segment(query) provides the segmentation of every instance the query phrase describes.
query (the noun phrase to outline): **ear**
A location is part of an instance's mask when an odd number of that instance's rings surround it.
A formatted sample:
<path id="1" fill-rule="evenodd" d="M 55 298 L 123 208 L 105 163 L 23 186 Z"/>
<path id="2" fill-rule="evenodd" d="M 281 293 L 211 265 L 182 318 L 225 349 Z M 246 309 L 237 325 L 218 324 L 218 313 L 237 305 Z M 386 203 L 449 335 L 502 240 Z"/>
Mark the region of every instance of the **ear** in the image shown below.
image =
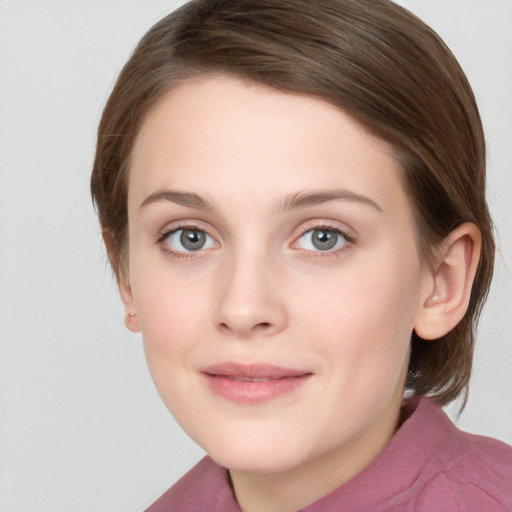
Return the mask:
<path id="1" fill-rule="evenodd" d="M 128 270 L 124 265 L 120 263 L 119 256 L 115 248 L 114 239 L 111 232 L 105 228 L 102 232 L 103 238 L 107 252 L 108 257 L 115 274 L 120 294 L 124 307 L 124 322 L 127 328 L 133 332 L 140 332 L 139 322 L 138 321 L 133 303 L 133 296 L 130 283 Z"/>
<path id="2" fill-rule="evenodd" d="M 415 321 L 414 330 L 419 337 L 426 340 L 432 340 L 437 339 L 445 335 L 461 321 L 467 311 L 472 287 L 479 261 L 481 248 L 481 234 L 479 229 L 474 223 L 464 223 L 451 232 L 443 242 L 434 266 L 431 271 L 433 287 L 427 290 L 423 299 L 423 304 L 418 311 Z"/>

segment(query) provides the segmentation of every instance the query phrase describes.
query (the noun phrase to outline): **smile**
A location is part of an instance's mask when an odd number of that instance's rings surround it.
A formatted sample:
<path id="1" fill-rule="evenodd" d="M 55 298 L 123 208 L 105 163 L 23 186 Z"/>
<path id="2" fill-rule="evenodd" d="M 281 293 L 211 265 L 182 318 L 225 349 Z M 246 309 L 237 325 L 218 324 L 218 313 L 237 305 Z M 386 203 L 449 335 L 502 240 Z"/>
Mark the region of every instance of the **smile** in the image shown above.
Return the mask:
<path id="1" fill-rule="evenodd" d="M 257 404 L 269 401 L 286 394 L 294 392 L 303 386 L 311 377 L 313 373 L 300 370 L 265 364 L 255 364 L 247 365 L 231 362 L 206 367 L 201 372 L 205 379 L 208 387 L 213 393 L 225 399 L 238 403 Z"/>

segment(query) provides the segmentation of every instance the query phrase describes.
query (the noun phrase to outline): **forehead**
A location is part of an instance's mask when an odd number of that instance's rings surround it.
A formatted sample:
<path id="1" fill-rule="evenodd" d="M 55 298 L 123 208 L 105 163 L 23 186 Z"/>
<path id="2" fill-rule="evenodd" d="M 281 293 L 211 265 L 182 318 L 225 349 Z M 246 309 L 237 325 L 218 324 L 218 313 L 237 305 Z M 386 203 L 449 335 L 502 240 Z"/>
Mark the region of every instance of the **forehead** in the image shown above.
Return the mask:
<path id="1" fill-rule="evenodd" d="M 385 193 L 396 194 L 395 200 L 405 198 L 399 177 L 398 165 L 388 146 L 348 115 L 325 101 L 301 95 L 286 93 L 237 79 L 225 77 L 209 77 L 181 84 L 168 93 L 150 112 L 134 144 L 129 179 L 129 201 L 140 203 L 147 195 L 164 188 L 191 190 L 210 195 L 242 193 L 271 199 L 272 195 L 292 194 L 304 189 L 349 188 L 355 192 L 378 197 Z"/>

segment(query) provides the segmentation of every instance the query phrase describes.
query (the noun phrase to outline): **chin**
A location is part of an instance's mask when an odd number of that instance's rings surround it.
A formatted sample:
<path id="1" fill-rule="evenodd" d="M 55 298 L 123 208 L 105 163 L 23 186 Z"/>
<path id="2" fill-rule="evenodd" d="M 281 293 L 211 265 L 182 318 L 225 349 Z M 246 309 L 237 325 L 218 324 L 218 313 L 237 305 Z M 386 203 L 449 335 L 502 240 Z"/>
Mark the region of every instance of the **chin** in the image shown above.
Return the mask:
<path id="1" fill-rule="evenodd" d="M 263 474 L 270 474 L 285 473 L 294 469 L 299 465 L 298 461 L 293 458 L 285 458 L 280 453 L 277 458 L 275 453 L 262 454 L 261 452 L 256 455 L 242 454 L 208 453 L 218 464 L 230 470 L 242 473 Z"/>
<path id="2" fill-rule="evenodd" d="M 289 471 L 301 464 L 300 455 L 304 450 L 304 446 L 300 446 L 282 440 L 252 439 L 249 436 L 245 439 L 234 440 L 228 437 L 224 442 L 216 442 L 209 446 L 202 445 L 208 455 L 220 465 L 230 470 L 245 473 L 280 473 Z"/>

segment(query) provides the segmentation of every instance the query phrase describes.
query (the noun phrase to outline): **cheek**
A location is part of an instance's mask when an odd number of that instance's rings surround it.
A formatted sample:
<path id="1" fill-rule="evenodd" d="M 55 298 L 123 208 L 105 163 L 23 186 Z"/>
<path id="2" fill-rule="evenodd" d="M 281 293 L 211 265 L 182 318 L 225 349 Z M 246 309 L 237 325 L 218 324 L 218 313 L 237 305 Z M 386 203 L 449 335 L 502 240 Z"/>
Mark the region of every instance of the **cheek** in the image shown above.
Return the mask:
<path id="1" fill-rule="evenodd" d="M 335 275 L 315 282 L 314 289 L 309 288 L 309 293 L 298 294 L 305 298 L 298 317 L 309 323 L 303 330 L 317 333 L 318 349 L 329 352 L 334 360 L 343 365 L 350 374 L 361 376 L 361 381 L 372 380 L 371 376 L 385 378 L 389 375 L 395 375 L 403 366 L 407 356 L 418 301 L 421 278 L 420 266 L 415 257 L 399 258 L 380 254 L 378 258 L 358 260 L 356 264 L 345 267 Z"/>
<path id="2" fill-rule="evenodd" d="M 176 278 L 172 284 L 160 273 L 155 280 L 146 274 L 145 279 L 133 284 L 135 304 L 144 346 L 144 350 L 148 367 L 154 384 L 166 406 L 179 423 L 184 422 L 183 414 L 189 409 L 190 390 L 189 383 L 191 367 L 190 361 L 201 340 L 205 337 L 205 333 L 200 331 L 204 323 L 200 318 L 197 289 L 192 286 L 180 287 L 180 280 Z"/>
<path id="3" fill-rule="evenodd" d="M 143 339 L 148 364 L 155 380 L 157 380 L 159 372 L 166 373 L 168 369 L 172 367 L 183 366 L 184 360 L 191 349 L 203 336 L 201 331 L 204 327 L 204 312 L 206 305 L 200 301 L 207 295 L 202 288 L 201 281 L 185 276 L 178 276 L 166 270 L 164 264 L 164 269 L 156 266 L 150 268 L 146 267 L 139 273 L 135 272 L 132 281 L 132 288 L 135 306 Z"/>

